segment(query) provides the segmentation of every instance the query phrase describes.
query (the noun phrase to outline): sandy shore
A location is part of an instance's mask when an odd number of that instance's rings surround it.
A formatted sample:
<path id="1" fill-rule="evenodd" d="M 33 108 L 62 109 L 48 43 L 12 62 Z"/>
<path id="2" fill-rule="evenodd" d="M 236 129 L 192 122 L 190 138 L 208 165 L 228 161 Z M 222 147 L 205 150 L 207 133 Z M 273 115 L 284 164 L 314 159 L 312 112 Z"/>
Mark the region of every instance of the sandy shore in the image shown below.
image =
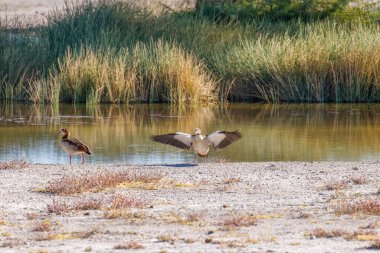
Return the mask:
<path id="1" fill-rule="evenodd" d="M 19 17 L 23 20 L 31 20 L 36 23 L 42 22 L 46 20 L 46 15 L 54 9 L 62 9 L 65 5 L 65 0 L 0 0 L 0 18 L 4 18 L 6 17 L 10 18 Z M 175 10 L 184 10 L 191 9 L 195 7 L 195 0 L 128 0 L 124 0 L 124 1 L 138 6 L 139 7 L 147 7 L 153 10 L 160 10 L 166 6 Z M 84 0 L 69 0 L 68 3 L 73 4 L 84 2 Z"/>
<path id="2" fill-rule="evenodd" d="M 380 162 L 316 162 L 312 163 L 298 162 L 282 163 L 228 163 L 202 164 L 198 166 L 182 165 L 153 166 L 113 165 L 28 165 L 20 169 L 7 168 L 0 170 L 0 252 L 120 252 L 119 248 L 133 248 L 137 252 L 360 252 L 373 252 L 369 247 L 380 233 L 380 220 L 378 214 L 355 212 L 351 214 L 338 214 L 346 204 L 365 203 L 359 200 L 379 202 Z M 111 175 L 120 172 L 144 176 L 146 183 L 133 181 L 106 188 L 98 192 L 88 192 L 69 194 L 48 193 L 46 188 L 65 177 L 74 176 L 78 179 L 101 173 Z M 87 199 L 116 199 L 111 196 L 125 196 L 140 203 L 130 208 L 117 209 L 106 204 L 93 210 L 78 210 L 67 208 L 60 213 L 48 211 L 47 206 L 59 203 L 69 206 Z M 158 175 L 159 179 L 150 183 L 148 179 Z M 334 236 L 330 238 L 328 232 Z"/>

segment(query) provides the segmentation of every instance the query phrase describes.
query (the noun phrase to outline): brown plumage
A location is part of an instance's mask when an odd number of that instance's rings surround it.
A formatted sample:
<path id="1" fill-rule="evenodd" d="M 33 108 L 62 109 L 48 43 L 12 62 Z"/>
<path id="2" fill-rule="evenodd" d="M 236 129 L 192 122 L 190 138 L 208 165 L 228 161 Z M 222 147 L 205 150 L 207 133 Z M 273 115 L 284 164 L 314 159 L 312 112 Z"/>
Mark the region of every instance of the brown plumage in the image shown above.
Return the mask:
<path id="1" fill-rule="evenodd" d="M 70 137 L 70 133 L 66 128 L 62 128 L 61 130 L 60 128 L 60 134 L 62 135 L 61 146 L 64 151 L 69 155 L 70 165 L 71 163 L 71 159 L 72 155 L 81 155 L 82 157 L 82 163 L 83 165 L 85 161 L 84 156 L 85 153 L 89 155 L 91 155 L 91 151 L 90 151 L 89 147 L 79 140 L 74 138 L 72 139 L 68 137 Z"/>

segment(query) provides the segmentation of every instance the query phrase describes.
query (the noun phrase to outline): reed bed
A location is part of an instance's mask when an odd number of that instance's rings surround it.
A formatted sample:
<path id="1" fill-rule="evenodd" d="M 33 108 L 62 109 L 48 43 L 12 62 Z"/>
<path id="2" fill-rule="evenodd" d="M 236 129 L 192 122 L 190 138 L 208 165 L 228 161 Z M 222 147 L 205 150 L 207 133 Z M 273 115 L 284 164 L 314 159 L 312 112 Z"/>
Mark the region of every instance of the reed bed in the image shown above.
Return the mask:
<path id="1" fill-rule="evenodd" d="M 167 102 L 178 104 L 199 104 L 212 101 L 239 100 L 278 102 L 366 102 L 379 101 L 380 45 L 379 25 L 374 22 L 344 22 L 332 20 L 306 22 L 302 21 L 272 21 L 263 19 L 246 22 L 219 22 L 187 13 L 165 13 L 159 16 L 118 1 L 87 1 L 80 5 L 69 4 L 62 10 L 54 10 L 48 15 L 46 23 L 40 26 L 0 24 L 0 100 L 24 100 L 36 103 L 57 103 L 62 101 L 94 103 Z"/>

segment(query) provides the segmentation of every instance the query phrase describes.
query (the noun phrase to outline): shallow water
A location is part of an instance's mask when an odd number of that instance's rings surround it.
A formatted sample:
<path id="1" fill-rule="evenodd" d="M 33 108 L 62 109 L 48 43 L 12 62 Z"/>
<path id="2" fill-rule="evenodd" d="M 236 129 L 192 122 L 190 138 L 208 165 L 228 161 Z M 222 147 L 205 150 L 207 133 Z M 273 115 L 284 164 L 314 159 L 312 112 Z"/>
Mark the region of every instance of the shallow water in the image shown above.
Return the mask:
<path id="1" fill-rule="evenodd" d="M 192 162 L 193 156 L 192 151 L 184 151 L 150 141 L 149 135 L 179 131 L 191 133 L 195 127 L 201 128 L 204 133 L 220 130 L 241 130 L 243 139 L 223 150 L 218 152 L 211 150 L 209 160 L 246 161 L 261 161 L 378 160 L 380 156 L 380 105 L 374 104 L 353 104 L 332 105 L 328 104 L 294 105 L 234 104 L 223 107 L 209 107 L 180 109 L 167 105 L 109 105 L 91 106 L 62 104 L 58 107 L 48 106 L 17 104 L 10 105 L 0 104 L 0 160 L 22 159 L 37 163 L 68 163 L 68 156 L 60 149 L 58 130 L 62 127 L 68 128 L 74 137 L 80 139 L 91 147 L 94 154 L 86 159 L 90 163 L 183 163 Z M 73 158 L 74 163 L 80 163 L 80 156 Z"/>

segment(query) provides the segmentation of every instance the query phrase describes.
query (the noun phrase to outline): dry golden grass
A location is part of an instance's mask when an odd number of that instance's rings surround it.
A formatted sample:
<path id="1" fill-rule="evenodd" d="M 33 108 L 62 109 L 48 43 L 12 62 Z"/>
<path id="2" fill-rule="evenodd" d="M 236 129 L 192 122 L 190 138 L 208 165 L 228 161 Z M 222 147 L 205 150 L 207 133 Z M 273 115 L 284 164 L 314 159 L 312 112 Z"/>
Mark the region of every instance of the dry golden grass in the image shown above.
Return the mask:
<path id="1" fill-rule="evenodd" d="M 330 190 L 328 191 L 336 190 L 340 190 L 347 189 L 349 186 L 349 182 L 344 180 L 340 181 L 335 181 L 327 182 L 323 187 L 324 190 Z"/>
<path id="2" fill-rule="evenodd" d="M 353 176 L 349 178 L 349 179 L 352 183 L 356 185 L 361 185 L 366 184 L 370 181 L 368 180 L 362 176 L 358 175 L 360 176 Z"/>
<path id="3" fill-rule="evenodd" d="M 29 100 L 36 102 L 41 101 L 43 93 L 41 88 L 46 86 L 53 90 L 57 90 L 58 96 L 60 91 L 74 102 L 84 102 L 91 103 L 108 102 L 115 103 L 135 101 L 147 101 L 151 102 L 164 101 L 181 104 L 186 103 L 209 102 L 217 100 L 217 86 L 210 72 L 204 63 L 178 46 L 159 40 L 156 42 L 138 43 L 131 49 L 124 48 L 115 55 L 111 50 L 100 52 L 84 46 L 77 50 L 68 49 L 63 57 L 58 60 L 58 69 L 51 72 L 47 79 L 42 79 L 30 83 L 28 88 Z M 47 99 L 50 103 L 54 98 Z"/>
<path id="4" fill-rule="evenodd" d="M 32 231 L 37 232 L 43 232 L 50 231 L 52 227 L 52 224 L 50 220 L 46 220 L 38 222 L 37 222 L 32 229 Z"/>
<path id="5" fill-rule="evenodd" d="M 108 199 L 100 198 L 82 198 L 78 199 L 71 204 L 67 202 L 63 201 L 53 200 L 52 204 L 47 204 L 47 209 L 48 213 L 52 213 L 59 214 L 66 213 L 72 211 L 100 210 L 104 209 L 109 211 L 116 210 L 131 208 L 144 208 L 149 204 L 145 201 L 141 200 L 133 198 L 134 197 L 125 196 L 121 194 L 117 194 L 112 196 Z"/>
<path id="6" fill-rule="evenodd" d="M 191 244 L 195 242 L 195 240 L 191 238 L 181 238 L 180 240 L 184 242 L 184 243 Z"/>
<path id="7" fill-rule="evenodd" d="M 139 223 L 143 222 L 146 218 L 147 217 L 145 213 L 144 212 L 140 212 L 132 211 L 125 209 L 112 209 L 104 212 L 103 217 L 107 219 L 120 219 L 118 218 L 124 219 L 131 223 Z"/>
<path id="8" fill-rule="evenodd" d="M 53 200 L 53 203 L 47 205 L 47 209 L 48 213 L 60 214 L 68 212 L 70 209 L 69 204 L 65 202 L 61 202 L 57 200 Z"/>
<path id="9" fill-rule="evenodd" d="M 18 246 L 22 243 L 20 239 L 16 238 L 6 238 L 4 242 L 0 244 L 0 247 L 3 248 L 12 248 Z"/>
<path id="10" fill-rule="evenodd" d="M 123 171 L 121 172 L 106 171 L 102 172 L 97 172 L 93 174 L 86 173 L 82 175 L 76 176 L 66 175 L 59 179 L 49 182 L 47 186 L 44 190 L 44 192 L 65 195 L 81 193 L 86 192 L 98 192 L 110 187 L 114 187 L 122 183 L 129 182 L 137 182 L 147 183 L 156 182 L 162 179 L 163 175 L 159 173 L 135 172 L 127 172 Z"/>
<path id="11" fill-rule="evenodd" d="M 131 241 L 127 243 L 122 243 L 115 246 L 114 245 L 114 249 L 144 249 L 145 247 L 141 244 L 135 241 Z"/>
<path id="12" fill-rule="evenodd" d="M 146 217 L 144 213 L 131 211 L 128 209 L 139 208 L 144 208 L 148 206 L 148 203 L 145 201 L 136 199 L 132 197 L 125 196 L 120 194 L 118 194 L 113 196 L 109 202 L 110 203 L 108 208 L 107 209 L 104 213 L 104 218 L 110 219 L 114 219 L 121 218 L 127 219 L 131 222 L 139 222 L 143 221 Z"/>
<path id="13" fill-rule="evenodd" d="M 186 214 L 182 214 L 175 212 L 171 212 L 167 213 L 162 214 L 162 218 L 165 222 L 170 223 L 174 223 L 184 225 L 193 225 L 194 223 L 201 222 L 203 218 L 203 214 L 199 212 L 191 212 Z"/>
<path id="14" fill-rule="evenodd" d="M 143 208 L 147 206 L 149 204 L 145 201 L 141 200 L 133 198 L 134 197 L 125 196 L 121 194 L 117 194 L 111 198 L 111 203 L 110 208 L 111 210 L 118 209 L 137 208 Z"/>
<path id="15" fill-rule="evenodd" d="M 308 234 L 308 235 L 312 237 L 321 238 L 327 238 L 340 237 L 349 235 L 349 233 L 345 231 L 339 229 L 335 230 L 328 231 L 322 228 L 317 228 Z"/>
<path id="16" fill-rule="evenodd" d="M 223 180 L 223 184 L 232 184 L 236 183 L 241 182 L 241 181 L 240 177 L 227 177 Z"/>
<path id="17" fill-rule="evenodd" d="M 73 205 L 71 209 L 76 211 L 79 210 L 98 210 L 102 209 L 103 205 L 103 199 L 85 198 L 83 199 L 77 200 Z"/>
<path id="18" fill-rule="evenodd" d="M 27 213 L 26 216 L 27 219 L 30 220 L 34 220 L 40 217 L 41 216 L 37 213 Z"/>
<path id="19" fill-rule="evenodd" d="M 97 233 L 97 231 L 95 230 L 91 230 L 87 231 L 72 232 L 66 233 L 52 233 L 42 234 L 36 237 L 35 240 L 38 241 L 46 241 L 55 240 L 74 239 L 83 239 L 88 238 Z"/>
<path id="20" fill-rule="evenodd" d="M 363 199 L 365 200 L 342 201 L 336 206 L 335 211 L 337 215 L 348 214 L 358 214 L 356 213 L 371 215 L 380 215 L 380 201 L 377 199 Z"/>
<path id="21" fill-rule="evenodd" d="M 83 199 L 76 200 L 73 204 L 69 204 L 68 202 L 63 201 L 53 200 L 53 203 L 47 205 L 47 209 L 48 213 L 52 213 L 59 214 L 66 213 L 71 211 L 92 210 L 99 210 L 103 208 L 103 200 L 101 199 L 87 198 L 81 198 Z"/>
<path id="22" fill-rule="evenodd" d="M 380 239 L 380 238 L 377 234 L 376 231 L 366 231 L 358 230 L 360 231 L 355 231 L 354 233 L 344 236 L 344 239 L 349 240 L 366 241 L 370 241 L 378 239 Z"/>
<path id="23" fill-rule="evenodd" d="M 376 232 L 374 231 L 365 231 L 361 230 L 350 233 L 346 231 L 340 229 L 328 230 L 321 228 L 317 228 L 312 231 L 304 234 L 307 236 L 309 236 L 312 238 L 328 238 L 341 237 L 345 239 L 346 240 L 367 241 L 371 241 L 375 240 L 380 239 Z"/>
<path id="24" fill-rule="evenodd" d="M 0 162 L 0 170 L 15 169 L 23 169 L 27 167 L 28 165 L 28 163 L 26 161 L 22 160 L 11 160 L 13 161 Z"/>
<path id="25" fill-rule="evenodd" d="M 165 234 L 163 235 L 161 235 L 156 238 L 160 241 L 158 242 L 166 242 L 172 244 L 174 244 L 176 242 L 177 238 L 171 235 Z"/>
<path id="26" fill-rule="evenodd" d="M 227 227 L 240 227 L 244 226 L 245 227 L 249 226 L 253 226 L 257 224 L 257 217 L 252 215 L 238 215 L 236 216 L 228 217 L 222 220 L 219 224 L 220 225 Z"/>

